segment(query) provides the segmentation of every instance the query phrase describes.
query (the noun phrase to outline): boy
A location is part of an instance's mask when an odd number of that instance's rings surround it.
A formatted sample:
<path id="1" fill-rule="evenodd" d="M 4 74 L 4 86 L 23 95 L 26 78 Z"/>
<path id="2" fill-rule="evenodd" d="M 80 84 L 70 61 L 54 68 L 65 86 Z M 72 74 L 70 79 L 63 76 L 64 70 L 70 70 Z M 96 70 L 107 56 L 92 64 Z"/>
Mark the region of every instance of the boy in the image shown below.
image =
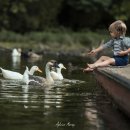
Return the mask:
<path id="1" fill-rule="evenodd" d="M 87 64 L 87 68 L 84 69 L 84 72 L 89 71 L 93 71 L 95 68 L 100 67 L 104 67 L 110 65 L 120 66 L 124 66 L 128 64 L 129 60 L 128 61 L 129 57 L 128 54 L 130 51 L 130 38 L 126 37 L 125 36 L 127 28 L 124 22 L 120 20 L 118 20 L 114 22 L 109 26 L 109 32 L 112 38 L 112 39 L 105 44 L 101 46 L 96 49 L 95 49 L 88 53 L 90 55 L 94 55 L 98 52 L 109 47 L 112 47 L 113 48 L 113 52 L 114 54 L 112 58 L 107 56 L 101 56 L 95 63 L 91 64 Z"/>

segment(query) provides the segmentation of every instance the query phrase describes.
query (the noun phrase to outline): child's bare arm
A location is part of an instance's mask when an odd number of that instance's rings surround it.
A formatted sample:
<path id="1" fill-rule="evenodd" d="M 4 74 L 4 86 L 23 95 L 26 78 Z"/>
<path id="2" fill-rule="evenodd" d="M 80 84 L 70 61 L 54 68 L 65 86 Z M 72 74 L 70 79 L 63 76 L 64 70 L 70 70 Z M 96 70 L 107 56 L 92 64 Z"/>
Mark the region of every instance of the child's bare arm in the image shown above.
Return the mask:
<path id="1" fill-rule="evenodd" d="M 129 52 L 130 54 L 130 49 L 129 47 L 126 51 L 122 51 L 118 53 L 120 55 L 118 56 L 123 56 L 128 54 Z"/>
<path id="2" fill-rule="evenodd" d="M 87 54 L 90 55 L 94 55 L 98 52 L 104 49 L 102 48 L 104 47 L 100 46 L 97 48 L 92 50 Z"/>

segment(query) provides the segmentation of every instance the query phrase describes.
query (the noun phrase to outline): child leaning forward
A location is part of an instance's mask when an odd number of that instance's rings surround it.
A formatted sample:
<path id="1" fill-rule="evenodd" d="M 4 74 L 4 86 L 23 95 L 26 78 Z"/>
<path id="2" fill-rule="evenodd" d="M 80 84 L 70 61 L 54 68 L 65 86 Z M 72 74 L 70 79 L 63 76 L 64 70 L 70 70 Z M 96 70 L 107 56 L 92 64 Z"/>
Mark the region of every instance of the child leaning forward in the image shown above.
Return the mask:
<path id="1" fill-rule="evenodd" d="M 111 47 L 113 48 L 113 53 L 114 53 L 113 57 L 103 56 L 100 57 L 95 63 L 91 64 L 87 64 L 87 66 L 84 70 L 84 72 L 91 71 L 93 71 L 95 68 L 100 67 L 104 67 L 109 65 L 120 66 L 124 66 L 128 64 L 129 62 L 129 57 L 128 55 L 130 51 L 130 38 L 126 37 L 125 36 L 127 28 L 124 22 L 120 20 L 118 20 L 114 22 L 109 26 L 109 31 L 111 38 L 111 40 L 96 49 L 95 49 L 88 53 L 90 55 L 94 55 L 98 52 L 104 49 Z"/>

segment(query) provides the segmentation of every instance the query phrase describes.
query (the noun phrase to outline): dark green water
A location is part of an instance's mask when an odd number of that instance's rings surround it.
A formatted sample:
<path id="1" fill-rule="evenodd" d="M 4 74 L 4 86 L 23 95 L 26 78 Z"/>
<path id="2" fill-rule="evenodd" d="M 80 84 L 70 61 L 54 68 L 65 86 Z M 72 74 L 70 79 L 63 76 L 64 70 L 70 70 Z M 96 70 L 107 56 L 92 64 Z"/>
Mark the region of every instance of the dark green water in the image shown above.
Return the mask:
<path id="1" fill-rule="evenodd" d="M 112 105 L 111 101 L 108 96 L 100 86 L 96 82 L 95 78 L 93 74 L 85 74 L 80 70 L 74 69 L 76 70 L 71 71 L 67 68 L 68 69 L 63 71 L 64 78 L 69 80 L 69 82 L 59 85 L 51 87 L 45 88 L 34 86 L 22 85 L 13 81 L 5 80 L 0 76 L 2 82 L 0 85 L 0 130 L 73 130 L 71 129 L 78 130 L 130 130 L 129 119 L 122 114 L 117 108 Z M 13 61 L 9 53 L 1 53 L 0 64 L 1 67 L 6 69 L 18 71 L 23 73 L 26 65 L 30 67 L 33 65 L 37 65 L 44 70 L 44 67 L 47 61 L 51 59 L 56 59 L 61 62 L 67 67 L 68 63 L 72 62 L 74 66 L 83 67 L 85 66 L 85 61 L 78 57 L 70 57 L 44 56 L 42 60 L 38 61 L 31 61 L 27 59 L 22 58 L 20 62 L 13 62 Z M 42 76 L 45 76 L 44 71 Z M 39 73 L 36 73 L 37 76 Z"/>

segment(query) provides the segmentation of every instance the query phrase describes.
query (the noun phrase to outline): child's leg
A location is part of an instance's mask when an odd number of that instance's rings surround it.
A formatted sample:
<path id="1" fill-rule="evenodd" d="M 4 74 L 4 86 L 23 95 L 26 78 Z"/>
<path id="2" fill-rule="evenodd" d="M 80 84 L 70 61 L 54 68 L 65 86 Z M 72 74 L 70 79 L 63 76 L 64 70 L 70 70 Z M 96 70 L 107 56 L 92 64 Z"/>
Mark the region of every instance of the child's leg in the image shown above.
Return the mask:
<path id="1" fill-rule="evenodd" d="M 98 67 L 104 67 L 110 65 L 115 65 L 115 59 L 113 58 L 107 58 L 109 59 L 102 61 L 104 62 L 96 63 L 95 66 Z"/>
<path id="2" fill-rule="evenodd" d="M 112 64 L 114 65 L 115 63 L 115 59 L 113 58 L 111 58 L 107 56 L 101 56 L 96 62 L 92 64 L 88 64 L 88 68 L 87 66 L 83 71 L 85 72 L 89 72 L 92 71 L 97 67 L 102 67 Z"/>
<path id="3" fill-rule="evenodd" d="M 93 64 L 88 64 L 88 68 L 89 66 L 92 70 L 93 69 L 97 67 L 104 67 L 110 65 L 110 64 L 113 65 L 115 64 L 115 59 L 113 58 L 108 57 L 105 59 L 99 60 L 97 61 Z"/>
<path id="4" fill-rule="evenodd" d="M 101 56 L 97 61 L 92 64 L 88 64 L 89 67 L 94 68 L 90 66 L 95 66 L 95 64 L 100 63 L 109 59 L 111 58 L 107 56 Z"/>
<path id="5" fill-rule="evenodd" d="M 102 56 L 93 64 L 102 62 L 108 59 L 110 59 L 110 57 L 106 56 Z"/>

